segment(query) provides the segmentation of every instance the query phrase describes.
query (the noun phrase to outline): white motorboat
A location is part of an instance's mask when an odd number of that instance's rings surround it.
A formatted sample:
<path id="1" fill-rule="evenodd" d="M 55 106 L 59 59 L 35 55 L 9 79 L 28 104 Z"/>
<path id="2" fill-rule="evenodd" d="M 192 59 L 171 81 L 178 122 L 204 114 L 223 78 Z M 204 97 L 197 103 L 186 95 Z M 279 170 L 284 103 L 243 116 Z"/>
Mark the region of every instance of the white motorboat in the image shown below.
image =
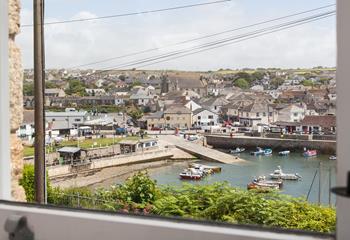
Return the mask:
<path id="1" fill-rule="evenodd" d="M 284 150 L 286 151 L 280 151 L 279 154 L 281 156 L 286 156 L 290 154 L 290 151 L 288 150 Z"/>
<path id="2" fill-rule="evenodd" d="M 270 178 L 274 179 L 291 180 L 298 180 L 302 177 L 297 173 L 293 174 L 294 173 L 284 173 L 281 168 L 282 167 L 278 166 L 278 170 L 277 168 L 273 173 L 270 174 Z"/>
<path id="3" fill-rule="evenodd" d="M 262 155 L 266 154 L 265 153 L 265 152 L 262 148 L 258 147 L 256 151 L 251 152 L 251 155 L 257 156 Z"/>
<path id="4" fill-rule="evenodd" d="M 181 179 L 198 180 L 200 180 L 203 176 L 203 174 L 193 168 L 187 168 L 189 169 L 184 169 L 179 175 Z"/>
<path id="5" fill-rule="evenodd" d="M 228 152 L 231 154 L 237 154 L 241 153 L 245 151 L 245 148 L 241 148 L 237 147 L 237 148 L 232 150 L 232 149 Z"/>

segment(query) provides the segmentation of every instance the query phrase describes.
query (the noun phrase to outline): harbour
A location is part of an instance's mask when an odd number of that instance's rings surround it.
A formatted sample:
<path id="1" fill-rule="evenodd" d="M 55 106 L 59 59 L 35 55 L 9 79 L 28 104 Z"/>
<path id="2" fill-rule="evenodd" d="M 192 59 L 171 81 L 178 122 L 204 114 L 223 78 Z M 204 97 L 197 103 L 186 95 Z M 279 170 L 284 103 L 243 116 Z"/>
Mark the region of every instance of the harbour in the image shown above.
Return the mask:
<path id="1" fill-rule="evenodd" d="M 268 179 L 270 174 L 280 165 L 284 172 L 289 172 L 298 173 L 302 178 L 296 181 L 284 181 L 280 193 L 302 198 L 306 199 L 309 192 L 308 201 L 315 203 L 330 204 L 335 205 L 335 196 L 329 194 L 329 188 L 335 186 L 335 162 L 328 159 L 329 155 L 320 155 L 310 158 L 303 157 L 301 153 L 292 152 L 287 156 L 278 156 L 278 152 L 268 156 L 252 156 L 247 152 L 239 154 L 241 158 L 246 160 L 246 163 L 237 165 L 214 163 L 202 160 L 197 161 L 201 164 L 221 166 L 222 170 L 221 173 L 206 176 L 199 181 L 184 181 L 179 178 L 179 174 L 187 164 L 164 166 L 152 171 L 150 174 L 153 179 L 157 180 L 158 184 L 169 185 L 180 185 L 185 182 L 192 184 L 212 184 L 216 182 L 228 182 L 233 186 L 246 189 L 248 184 L 255 178 L 260 176 L 264 176 Z M 319 172 L 321 172 L 321 181 L 319 181 Z M 319 189 L 321 193 L 319 198 Z M 329 173 L 331 177 L 329 179 Z M 316 177 L 314 177 L 316 172 Z"/>

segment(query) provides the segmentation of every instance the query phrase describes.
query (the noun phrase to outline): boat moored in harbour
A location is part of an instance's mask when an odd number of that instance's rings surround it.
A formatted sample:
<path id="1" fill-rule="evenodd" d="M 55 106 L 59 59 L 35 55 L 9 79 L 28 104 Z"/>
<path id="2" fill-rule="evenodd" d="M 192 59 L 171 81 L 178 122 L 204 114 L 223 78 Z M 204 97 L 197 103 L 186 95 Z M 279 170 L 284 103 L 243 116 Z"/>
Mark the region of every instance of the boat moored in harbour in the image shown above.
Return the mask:
<path id="1" fill-rule="evenodd" d="M 206 171 L 212 173 L 216 173 L 221 172 L 221 167 L 217 166 L 201 165 L 203 164 L 194 163 L 193 163 L 189 164 L 190 169 L 191 168 L 200 169 L 203 171 Z"/>
<path id="2" fill-rule="evenodd" d="M 286 156 L 290 154 L 290 151 L 288 150 L 283 150 L 285 151 L 280 151 L 279 154 L 281 156 Z"/>
<path id="3" fill-rule="evenodd" d="M 301 179 L 301 176 L 297 173 L 284 173 L 281 168 L 282 167 L 278 166 L 278 170 L 277 168 L 274 172 L 270 174 L 270 178 L 274 179 L 291 180 L 297 180 Z"/>
<path id="4" fill-rule="evenodd" d="M 329 157 L 329 160 L 337 160 L 337 159 L 336 155 L 333 155 Z"/>
<path id="5" fill-rule="evenodd" d="M 256 156 L 264 155 L 264 150 L 261 148 L 259 147 L 258 146 L 256 151 L 253 151 L 249 154 Z"/>
<path id="6" fill-rule="evenodd" d="M 304 150 L 303 156 L 306 157 L 310 157 L 317 156 L 317 151 L 315 150 L 306 150 L 305 152 Z"/>
<path id="7" fill-rule="evenodd" d="M 265 190 L 270 189 L 277 189 L 275 190 L 282 188 L 283 184 L 283 182 L 281 179 L 277 180 L 266 180 L 266 177 L 264 176 L 260 176 L 257 178 L 253 179 L 253 181 L 247 185 L 247 189 L 249 190 L 254 189 L 261 189 Z"/>
<path id="8" fill-rule="evenodd" d="M 203 174 L 193 168 L 187 168 L 189 169 L 184 169 L 179 175 L 181 179 L 194 180 L 200 180 L 203 176 Z"/>
<path id="9" fill-rule="evenodd" d="M 237 147 L 236 149 L 232 149 L 228 152 L 231 154 L 237 154 L 241 153 L 245 151 L 245 148 L 241 148 Z"/>
<path id="10" fill-rule="evenodd" d="M 271 148 L 267 148 L 262 151 L 264 151 L 264 155 L 267 156 L 272 155 L 272 151 L 273 152 Z"/>

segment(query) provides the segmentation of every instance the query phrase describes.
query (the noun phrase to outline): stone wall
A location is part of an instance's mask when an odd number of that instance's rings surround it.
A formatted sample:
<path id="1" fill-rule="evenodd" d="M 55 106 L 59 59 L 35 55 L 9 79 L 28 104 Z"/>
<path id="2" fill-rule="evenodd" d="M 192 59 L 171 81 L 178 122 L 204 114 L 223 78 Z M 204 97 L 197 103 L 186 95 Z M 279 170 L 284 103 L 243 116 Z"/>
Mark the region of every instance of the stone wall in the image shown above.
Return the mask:
<path id="1" fill-rule="evenodd" d="M 138 164 L 147 162 L 148 163 L 161 160 L 170 159 L 173 155 L 171 150 L 166 149 L 164 150 L 160 150 L 146 151 L 142 153 L 137 153 L 122 155 L 114 156 L 109 158 L 105 158 L 96 160 L 92 160 L 90 163 L 85 165 L 87 168 L 83 171 L 79 173 L 70 165 L 61 165 L 49 167 L 47 168 L 50 179 L 60 178 L 69 176 L 70 177 L 74 176 L 75 178 L 79 174 L 87 174 L 87 173 L 91 174 L 102 169 L 111 167 L 127 165 Z"/>
<path id="2" fill-rule="evenodd" d="M 232 138 L 224 136 L 207 136 L 207 143 L 212 146 L 216 148 L 225 149 L 231 149 L 237 147 L 243 147 L 251 149 L 255 149 L 257 147 L 269 147 L 275 150 L 289 150 L 302 151 L 304 147 L 311 149 L 317 149 L 320 153 L 329 154 L 334 154 L 336 151 L 336 141 L 328 141 L 316 140 L 310 141 L 306 140 L 284 139 L 261 138 L 247 137 L 234 137 Z"/>
<path id="3" fill-rule="evenodd" d="M 22 142 L 16 136 L 16 131 L 22 122 L 23 116 L 23 98 L 22 94 L 23 82 L 23 75 L 21 59 L 21 53 L 19 47 L 16 45 L 15 40 L 16 35 L 20 33 L 20 0 L 9 0 L 9 66 L 10 88 L 10 96 L 11 130 L 11 162 L 12 172 L 11 171 L 12 178 L 12 194 L 13 200 L 21 201 L 25 201 L 25 196 L 23 188 L 19 186 L 18 181 L 22 174 L 23 166 L 23 149 Z"/>

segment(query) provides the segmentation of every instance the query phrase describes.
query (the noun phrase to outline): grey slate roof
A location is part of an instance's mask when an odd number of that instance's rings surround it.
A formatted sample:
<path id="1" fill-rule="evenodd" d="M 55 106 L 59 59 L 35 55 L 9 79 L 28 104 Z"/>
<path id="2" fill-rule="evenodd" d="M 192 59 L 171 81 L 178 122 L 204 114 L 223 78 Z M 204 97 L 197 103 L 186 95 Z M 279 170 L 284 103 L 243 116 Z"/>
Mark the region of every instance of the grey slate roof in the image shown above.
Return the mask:
<path id="1" fill-rule="evenodd" d="M 59 148 L 58 152 L 63 153 L 73 153 L 73 154 L 78 152 L 81 151 L 81 148 L 73 147 L 64 147 L 60 149 Z"/>

